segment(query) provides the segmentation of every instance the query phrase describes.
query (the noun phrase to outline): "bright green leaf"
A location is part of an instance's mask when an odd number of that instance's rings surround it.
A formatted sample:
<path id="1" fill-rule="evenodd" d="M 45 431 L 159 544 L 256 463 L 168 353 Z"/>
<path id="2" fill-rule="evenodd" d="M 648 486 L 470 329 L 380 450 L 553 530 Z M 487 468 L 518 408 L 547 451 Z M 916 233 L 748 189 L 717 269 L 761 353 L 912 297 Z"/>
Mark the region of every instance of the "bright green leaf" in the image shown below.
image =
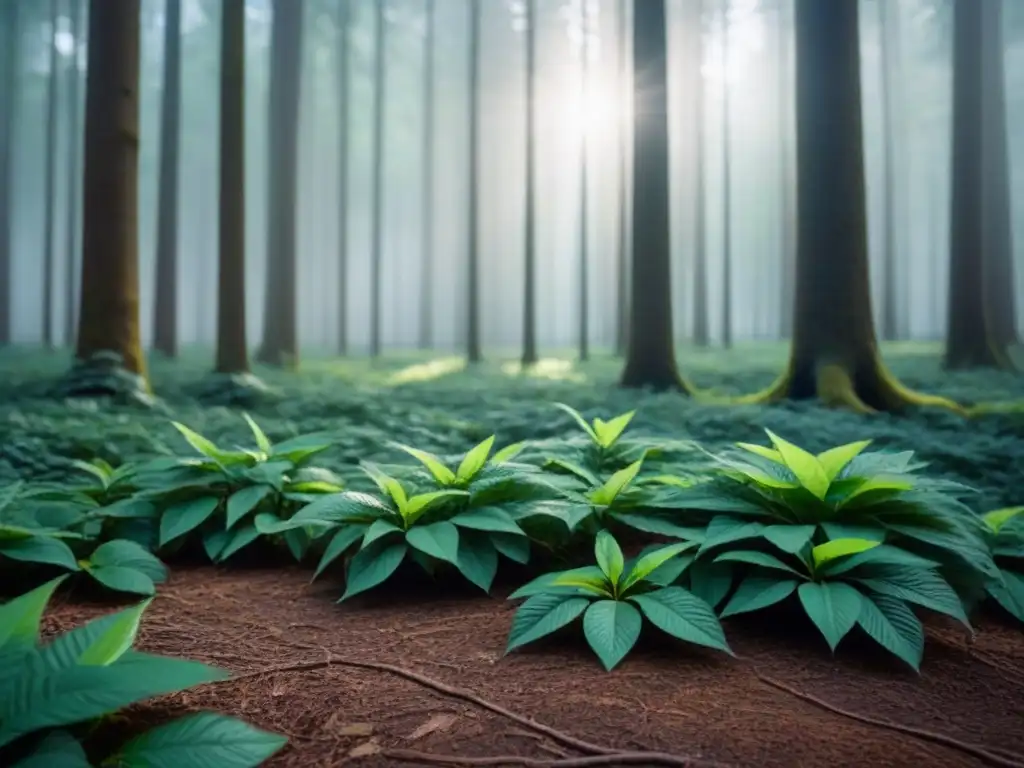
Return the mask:
<path id="1" fill-rule="evenodd" d="M 580 427 L 591 439 L 595 444 L 600 445 L 601 441 L 592 426 L 585 420 L 581 414 L 569 405 L 562 403 L 554 403 L 555 407 L 559 408 L 573 418 Z"/>
<path id="2" fill-rule="evenodd" d="M 262 429 L 248 414 L 243 412 L 242 416 L 247 423 L 253 435 L 257 445 L 260 451 L 269 456 L 273 450 L 272 443 Z"/>
<path id="3" fill-rule="evenodd" d="M 482 469 L 487 462 L 494 444 L 495 436 L 493 435 L 480 443 L 466 454 L 456 471 L 456 479 L 461 482 L 468 482 Z"/>
<path id="4" fill-rule="evenodd" d="M 612 535 L 607 530 L 601 530 L 597 535 L 595 542 L 595 554 L 597 563 L 612 585 L 618 584 L 624 567 L 624 558 L 620 547 Z"/>
<path id="5" fill-rule="evenodd" d="M 694 546 L 692 542 L 681 542 L 677 544 L 668 545 L 654 550 L 644 555 L 638 559 L 631 570 L 621 582 L 620 587 L 620 593 L 624 593 L 631 588 L 645 579 L 657 569 L 673 558 Z"/>
<path id="6" fill-rule="evenodd" d="M 851 461 L 871 444 L 872 440 L 864 440 L 835 447 L 817 455 L 817 460 L 824 470 L 830 482 L 834 480 Z"/>
<path id="7" fill-rule="evenodd" d="M 9 651 L 34 647 L 39 642 L 39 629 L 45 608 L 55 591 L 67 577 L 61 576 L 47 582 L 40 586 L 5 603 L 0 608 L 0 651 Z"/>
<path id="8" fill-rule="evenodd" d="M 839 558 L 867 551 L 880 545 L 877 541 L 866 539 L 836 539 L 814 547 L 811 552 L 815 570 L 820 568 Z"/>
<path id="9" fill-rule="evenodd" d="M 641 458 L 623 469 L 616 472 L 599 488 L 591 493 L 590 498 L 596 504 L 602 506 L 610 506 L 628 485 L 632 483 L 642 466 L 644 459 Z"/>
<path id="10" fill-rule="evenodd" d="M 452 485 L 456 480 L 456 475 L 447 467 L 441 461 L 438 457 L 431 453 L 400 444 L 394 444 L 395 447 L 407 453 L 422 463 L 428 470 L 439 485 L 446 486 Z"/>
<path id="11" fill-rule="evenodd" d="M 765 430 L 788 467 L 804 487 L 818 499 L 824 500 L 827 495 L 831 481 L 824 468 L 819 462 L 816 456 L 783 439 L 769 430 Z"/>
<path id="12" fill-rule="evenodd" d="M 495 453 L 492 459 L 492 464 L 502 464 L 510 461 L 516 457 L 525 447 L 525 442 L 520 442 L 509 445 Z"/>
<path id="13" fill-rule="evenodd" d="M 998 533 L 1005 524 L 1019 515 L 1024 514 L 1024 506 L 1020 506 L 995 510 L 982 515 L 982 518 L 990 529 L 994 532 Z"/>
<path id="14" fill-rule="evenodd" d="M 603 448 L 608 449 L 612 447 L 619 439 L 632 420 L 635 415 L 635 410 L 616 417 L 607 422 L 605 422 L 599 419 L 595 419 L 594 426 L 594 431 L 599 443 Z"/>
<path id="15" fill-rule="evenodd" d="M 469 497 L 465 491 L 447 490 L 426 493 L 417 495 L 409 499 L 403 510 L 403 516 L 409 526 L 413 525 L 428 510 L 442 503 L 456 499 L 464 499 Z"/>

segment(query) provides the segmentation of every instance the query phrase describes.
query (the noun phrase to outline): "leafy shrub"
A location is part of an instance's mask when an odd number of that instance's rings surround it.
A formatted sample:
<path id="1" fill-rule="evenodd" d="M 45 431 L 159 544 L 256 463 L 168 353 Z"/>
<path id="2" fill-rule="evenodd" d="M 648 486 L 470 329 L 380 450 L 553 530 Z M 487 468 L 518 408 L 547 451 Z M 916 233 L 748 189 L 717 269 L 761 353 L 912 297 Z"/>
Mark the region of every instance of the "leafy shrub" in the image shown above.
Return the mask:
<path id="1" fill-rule="evenodd" d="M 0 762 L 13 768 L 86 767 L 90 764 L 74 728 L 111 714 L 134 703 L 229 677 L 225 671 L 196 662 L 144 653 L 131 649 L 148 601 L 92 621 L 41 645 L 39 628 L 45 607 L 63 576 L 0 606 Z M 220 768 L 249 768 L 260 764 L 284 745 L 286 738 L 259 730 L 239 720 L 210 713 L 199 713 L 159 726 L 128 741 L 102 764 L 122 768 L 169 768 L 173 766 L 216 765 Z"/>
<path id="2" fill-rule="evenodd" d="M 987 528 L 987 540 L 999 571 L 998 577 L 991 580 L 987 586 L 987 594 L 1014 617 L 1024 623 L 1024 506 L 991 511 L 982 516 Z"/>
<path id="3" fill-rule="evenodd" d="M 639 636 L 644 616 L 659 629 L 682 640 L 731 653 L 719 621 L 710 605 L 678 586 L 664 586 L 648 579 L 657 570 L 692 545 L 686 543 L 672 544 L 646 553 L 634 561 L 626 562 L 618 543 L 610 533 L 601 530 L 595 540 L 596 565 L 542 576 L 513 593 L 509 599 L 528 598 L 517 611 L 512 623 L 507 652 L 544 637 L 569 624 L 582 614 L 584 635 L 606 669 L 610 670 L 622 660 L 635 644 Z"/>

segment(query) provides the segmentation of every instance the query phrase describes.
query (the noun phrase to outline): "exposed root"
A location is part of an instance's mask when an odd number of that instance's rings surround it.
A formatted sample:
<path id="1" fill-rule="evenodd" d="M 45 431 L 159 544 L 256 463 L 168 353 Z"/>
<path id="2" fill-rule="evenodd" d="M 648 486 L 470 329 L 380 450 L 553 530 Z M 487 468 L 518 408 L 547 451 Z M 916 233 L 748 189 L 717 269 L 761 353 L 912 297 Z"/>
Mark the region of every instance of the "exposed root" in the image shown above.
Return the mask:
<path id="1" fill-rule="evenodd" d="M 780 681 L 764 676 L 755 669 L 753 673 L 762 683 L 837 715 L 865 724 L 890 730 L 947 747 L 976 758 L 988 764 L 1002 768 L 1024 768 L 1024 757 L 1000 750 L 999 754 L 979 746 L 967 743 L 945 735 L 860 714 L 840 708 L 814 696 L 798 690 Z"/>
<path id="2" fill-rule="evenodd" d="M 387 758 L 400 761 L 426 765 L 495 766 L 522 766 L 526 768 L 588 768 L 592 766 L 610 766 L 631 765 L 654 766 L 709 766 L 715 764 L 702 762 L 695 759 L 654 752 L 621 752 L 605 755 L 593 755 L 584 757 L 547 759 L 513 756 L 469 757 L 449 755 L 434 755 L 427 753 L 409 750 L 392 750 L 381 753 Z"/>

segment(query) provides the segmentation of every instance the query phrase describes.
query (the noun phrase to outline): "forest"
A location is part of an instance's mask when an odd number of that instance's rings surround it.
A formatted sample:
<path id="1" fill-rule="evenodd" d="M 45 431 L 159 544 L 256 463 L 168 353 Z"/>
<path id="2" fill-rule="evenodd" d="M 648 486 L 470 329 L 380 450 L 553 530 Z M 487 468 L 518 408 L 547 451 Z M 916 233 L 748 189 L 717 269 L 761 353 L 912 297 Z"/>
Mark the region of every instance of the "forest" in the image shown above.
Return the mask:
<path id="1" fill-rule="evenodd" d="M 18 768 L 325 768 L 337 766 L 611 766 L 1024 768 L 1024 245 L 1024 1 L 1006 0 L 0 0 L 0 765 Z"/>

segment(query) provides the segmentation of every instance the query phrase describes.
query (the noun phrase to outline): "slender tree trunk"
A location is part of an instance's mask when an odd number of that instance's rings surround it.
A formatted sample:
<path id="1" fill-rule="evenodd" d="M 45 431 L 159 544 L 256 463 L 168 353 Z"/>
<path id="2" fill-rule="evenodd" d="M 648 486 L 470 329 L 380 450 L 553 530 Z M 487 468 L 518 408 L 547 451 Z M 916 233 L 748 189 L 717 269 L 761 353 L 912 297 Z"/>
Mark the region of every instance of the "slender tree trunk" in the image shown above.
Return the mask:
<path id="1" fill-rule="evenodd" d="M 434 212 L 435 143 L 436 15 L 435 0 L 426 0 L 426 27 L 424 45 L 423 118 L 424 124 L 422 150 L 423 170 L 421 200 L 422 222 L 422 267 L 419 342 L 420 349 L 431 349 L 434 343 L 433 323 L 434 307 L 434 233 Z"/>
<path id="2" fill-rule="evenodd" d="M 249 372 L 249 364 L 247 347 L 245 255 L 245 0 L 224 0 L 221 23 L 221 39 L 219 183 L 219 255 L 216 372 L 228 374 Z"/>
<path id="3" fill-rule="evenodd" d="M 666 0 L 644 0 L 634 6 L 633 39 L 633 70 L 644 74 L 643 80 L 634 84 L 633 97 L 634 128 L 632 149 L 634 174 L 632 221 L 632 289 L 629 345 L 621 383 L 627 387 L 647 387 L 658 390 L 684 390 L 676 365 L 672 311 L 669 178 L 670 172 L 668 113 Z"/>
<path id="4" fill-rule="evenodd" d="M 474 364 L 482 361 L 479 302 L 479 198 L 479 185 L 480 77 L 481 62 L 480 41 L 482 30 L 481 0 L 470 0 L 470 40 L 469 59 L 470 63 L 469 86 L 469 184 L 470 195 L 468 245 L 466 342 L 468 363 Z"/>
<path id="5" fill-rule="evenodd" d="M 706 132 L 705 118 L 706 112 L 706 90 L 702 73 L 704 50 L 703 20 L 704 2 L 700 0 L 687 6 L 693 15 L 687 18 L 689 39 L 692 43 L 689 63 L 693 95 L 692 105 L 695 141 L 694 155 L 695 223 L 695 239 L 693 280 L 694 280 L 692 317 L 693 323 L 692 340 L 696 347 L 708 347 L 710 340 L 708 305 L 707 231 L 706 220 L 706 172 L 705 168 Z"/>
<path id="6" fill-rule="evenodd" d="M 52 350 L 56 344 L 53 318 L 54 308 L 54 296 L 53 287 L 55 253 L 55 193 L 58 115 L 57 109 L 59 76 L 57 71 L 58 63 L 57 42 L 58 0 L 50 0 L 50 14 L 49 67 L 46 92 L 46 130 L 44 165 L 44 220 L 43 243 L 43 304 L 42 333 L 44 346 Z"/>
<path id="7" fill-rule="evenodd" d="M 625 131 L 621 123 L 617 134 L 618 168 L 618 240 L 616 250 L 617 305 L 616 309 L 615 350 L 617 355 L 625 356 L 628 341 L 629 307 L 629 212 L 630 200 L 629 155 L 630 149 L 626 140 Z M 618 13 L 618 59 L 619 67 L 618 78 L 622 107 L 633 97 L 629 85 L 630 73 L 629 46 L 629 0 L 619 0 Z"/>
<path id="8" fill-rule="evenodd" d="M 66 212 L 65 243 L 65 316 L 64 338 L 67 346 L 73 346 L 75 334 L 75 315 L 78 275 L 78 247 L 80 227 L 80 159 L 81 155 L 80 84 L 79 54 L 82 47 L 83 27 L 82 20 L 83 0 L 69 0 L 71 21 L 72 45 L 67 73 L 68 157 L 67 162 L 68 194 Z"/>
<path id="9" fill-rule="evenodd" d="M 730 28 L 729 15 L 731 5 L 730 0 L 723 0 L 721 15 L 721 30 L 722 38 L 721 49 L 722 93 L 722 179 L 723 233 L 722 342 L 723 347 L 727 349 L 732 346 L 732 237 L 730 138 L 731 134 L 730 105 L 730 86 L 727 78 Z"/>
<path id="10" fill-rule="evenodd" d="M 338 328 L 339 338 L 338 353 L 343 356 L 348 354 L 348 280 L 349 246 L 348 239 L 349 227 L 350 107 L 351 37 L 351 4 L 346 1 L 338 4 L 339 45 L 338 50 L 339 120 L 338 176 L 339 182 L 338 213 L 338 254 L 340 282 L 338 288 Z M 426 0 L 432 8 L 434 0 Z"/>
<path id="11" fill-rule="evenodd" d="M 897 107 L 894 78 L 898 76 L 893 70 L 898 67 L 898 6 L 890 2 L 879 2 L 879 24 L 881 71 L 883 93 L 881 103 L 883 131 L 884 161 L 884 175 L 883 186 L 885 221 L 883 256 L 883 297 L 881 319 L 881 337 L 888 341 L 897 339 L 901 334 L 898 312 L 897 285 L 897 266 L 900 256 L 897 246 L 897 209 L 895 172 L 896 158 L 896 146 L 895 113 Z"/>
<path id="12" fill-rule="evenodd" d="M 298 363 L 297 312 L 296 307 L 296 239 L 298 144 L 304 4 L 303 0 L 274 0 L 271 40 L 271 77 L 269 101 L 269 191 L 268 200 L 267 283 L 263 338 L 258 357 L 259 361 L 269 365 L 295 367 Z"/>
<path id="13" fill-rule="evenodd" d="M 790 15 L 786 13 L 786 0 L 779 0 L 778 25 L 779 51 L 778 55 L 779 151 L 780 172 L 779 213 L 781 219 L 780 240 L 781 293 L 780 300 L 780 336 L 787 339 L 792 337 L 795 299 L 796 213 L 795 188 L 795 165 L 793 157 L 793 125 L 794 57 L 792 36 L 787 26 Z"/>
<path id="14" fill-rule="evenodd" d="M 84 361 L 103 351 L 117 352 L 127 370 L 145 377 L 146 367 L 140 344 L 139 321 L 137 226 L 137 181 L 138 157 L 140 0 L 105 0 L 90 3 L 89 16 L 84 172 L 83 260 L 76 358 Z"/>
<path id="15" fill-rule="evenodd" d="M 536 329 L 536 172 L 536 69 L 537 15 L 536 0 L 526 0 L 525 8 L 526 16 L 525 43 L 526 124 L 525 129 L 525 195 L 524 260 L 523 339 L 522 366 L 534 365 L 538 360 Z"/>
<path id="16" fill-rule="evenodd" d="M 984 7 L 974 0 L 954 0 L 953 131 L 949 295 L 945 363 L 948 368 L 1005 367 L 1010 364 L 991 336 L 990 313 L 986 307 L 984 266 L 994 242 L 985 228 L 989 222 L 985 209 L 987 201 L 985 163 L 985 90 L 992 85 L 984 80 Z"/>
<path id="17" fill-rule="evenodd" d="M 20 109 L 20 96 L 19 92 L 21 48 L 20 0 L 6 0 L 0 3 L 0 29 L 3 33 L 0 43 L 0 345 L 8 345 L 11 340 L 11 268 L 13 244 L 13 217 L 14 151 L 15 137 Z"/>
<path id="18" fill-rule="evenodd" d="M 164 61 L 161 122 L 156 257 L 156 278 L 153 349 L 174 358 L 178 353 L 177 310 L 178 254 L 178 208 L 181 90 L 181 0 L 165 0 Z"/>
<path id="19" fill-rule="evenodd" d="M 376 25 L 374 79 L 373 124 L 374 142 L 372 176 L 373 213 L 371 235 L 371 283 L 370 354 L 374 359 L 381 354 L 381 277 L 383 256 L 384 154 L 384 115 L 386 107 L 386 0 L 376 0 Z"/>
<path id="20" fill-rule="evenodd" d="M 579 258 L 580 271 L 579 300 L 579 357 L 581 361 L 589 361 L 589 273 L 588 162 L 589 130 L 587 110 L 589 102 L 590 13 L 589 0 L 581 0 L 580 20 L 582 32 L 581 57 L 581 98 L 584 114 L 583 131 L 580 140 L 580 181 Z"/>

